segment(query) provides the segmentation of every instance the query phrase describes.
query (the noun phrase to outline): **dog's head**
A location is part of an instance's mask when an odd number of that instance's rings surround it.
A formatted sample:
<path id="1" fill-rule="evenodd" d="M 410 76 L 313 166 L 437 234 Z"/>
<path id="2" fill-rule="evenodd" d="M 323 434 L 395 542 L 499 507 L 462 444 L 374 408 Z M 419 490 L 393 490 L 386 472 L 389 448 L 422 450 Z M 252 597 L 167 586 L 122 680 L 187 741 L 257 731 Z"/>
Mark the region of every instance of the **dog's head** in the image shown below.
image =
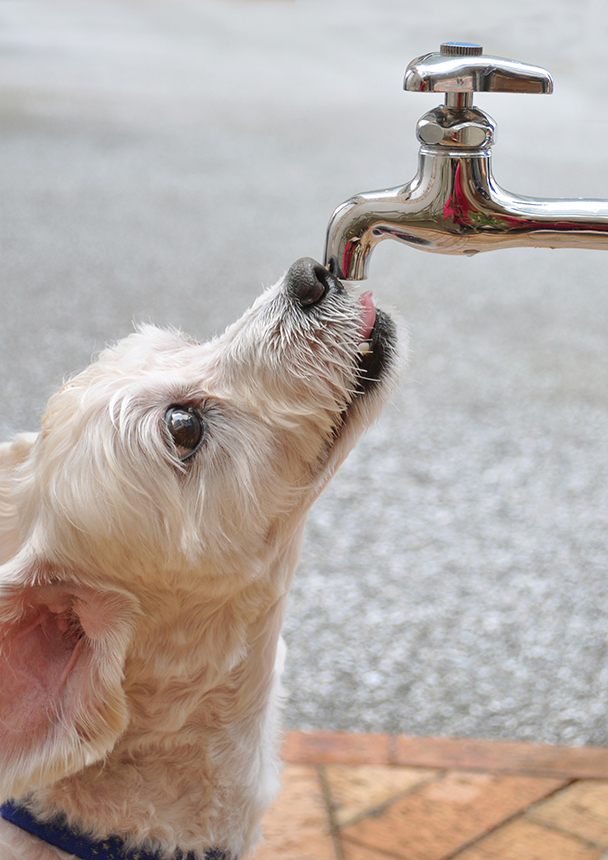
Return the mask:
<path id="1" fill-rule="evenodd" d="M 365 428 L 376 417 L 394 385 L 403 354 L 392 319 L 374 307 L 370 294 L 356 296 L 320 265 L 307 258 L 298 262 L 219 338 L 201 345 L 176 332 L 145 327 L 101 354 L 91 366 L 62 387 L 50 403 L 41 432 L 20 472 L 18 503 L 23 542 L 20 552 L 0 570 L 0 704 L 1 794 L 17 792 L 34 782 L 51 782 L 106 754 L 130 719 L 123 686 L 124 661 L 136 628 L 153 625 L 156 608 L 176 589 L 190 594 L 193 606 L 207 599 L 224 604 L 250 584 L 272 578 L 273 600 L 286 587 L 297 553 L 302 523 L 309 506 Z"/>

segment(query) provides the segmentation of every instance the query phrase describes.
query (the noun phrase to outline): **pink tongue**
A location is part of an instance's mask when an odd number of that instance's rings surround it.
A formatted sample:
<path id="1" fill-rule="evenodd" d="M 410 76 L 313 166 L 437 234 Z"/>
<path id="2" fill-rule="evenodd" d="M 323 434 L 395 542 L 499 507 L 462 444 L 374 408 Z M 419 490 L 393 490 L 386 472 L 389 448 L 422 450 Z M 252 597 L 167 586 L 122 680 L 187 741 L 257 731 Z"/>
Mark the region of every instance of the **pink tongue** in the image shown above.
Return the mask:
<path id="1" fill-rule="evenodd" d="M 375 322 L 376 312 L 371 292 L 365 292 L 360 297 L 360 304 L 362 309 L 359 333 L 362 341 L 367 340 L 371 333 Z"/>

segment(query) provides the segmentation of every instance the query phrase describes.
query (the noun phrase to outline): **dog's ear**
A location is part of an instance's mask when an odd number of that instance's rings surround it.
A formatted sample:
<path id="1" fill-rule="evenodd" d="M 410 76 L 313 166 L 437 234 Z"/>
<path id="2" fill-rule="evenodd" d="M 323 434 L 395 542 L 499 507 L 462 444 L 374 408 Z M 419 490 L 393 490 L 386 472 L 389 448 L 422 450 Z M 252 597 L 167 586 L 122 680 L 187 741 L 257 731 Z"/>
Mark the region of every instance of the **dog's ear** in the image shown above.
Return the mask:
<path id="1" fill-rule="evenodd" d="M 37 436 L 35 433 L 21 433 L 10 442 L 0 443 L 0 564 L 11 558 L 19 550 L 19 529 L 18 518 L 13 496 L 14 488 L 13 484 L 16 472 L 29 455 Z"/>
<path id="2" fill-rule="evenodd" d="M 128 708 L 122 685 L 124 661 L 138 612 L 134 597 L 120 590 L 83 586 L 63 576 L 59 579 L 37 570 L 35 564 L 19 565 L 21 554 L 0 570 L 0 800 L 22 794 L 32 786 L 51 783 L 102 758 L 115 744 L 128 723 Z"/>

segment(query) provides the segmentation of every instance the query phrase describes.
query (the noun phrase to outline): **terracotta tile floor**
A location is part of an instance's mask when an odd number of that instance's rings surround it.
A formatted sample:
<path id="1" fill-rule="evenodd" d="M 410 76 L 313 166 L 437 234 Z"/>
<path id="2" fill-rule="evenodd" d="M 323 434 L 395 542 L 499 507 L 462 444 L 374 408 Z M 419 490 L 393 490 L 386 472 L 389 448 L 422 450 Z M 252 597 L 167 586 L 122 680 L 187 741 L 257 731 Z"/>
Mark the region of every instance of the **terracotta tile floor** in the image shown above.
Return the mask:
<path id="1" fill-rule="evenodd" d="M 264 844 L 259 847 L 254 860 L 457 860 L 608 860 L 608 748 L 540 745 L 506 741 L 315 732 L 289 732 L 282 751 L 285 764 L 281 796 L 263 820 Z"/>

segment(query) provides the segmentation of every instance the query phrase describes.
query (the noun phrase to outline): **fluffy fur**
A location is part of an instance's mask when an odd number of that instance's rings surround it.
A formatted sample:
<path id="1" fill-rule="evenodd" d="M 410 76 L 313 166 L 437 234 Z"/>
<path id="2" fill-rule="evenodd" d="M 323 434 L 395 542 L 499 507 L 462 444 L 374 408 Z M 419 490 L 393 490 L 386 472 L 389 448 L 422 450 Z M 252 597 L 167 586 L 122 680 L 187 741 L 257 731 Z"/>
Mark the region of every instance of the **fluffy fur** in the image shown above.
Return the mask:
<path id="1" fill-rule="evenodd" d="M 299 554 L 305 517 L 309 507 L 362 432 L 378 414 L 394 384 L 403 354 L 390 319 L 378 311 L 371 331 L 369 297 L 363 301 L 312 261 L 265 292 L 241 319 L 210 343 L 198 344 L 178 332 L 146 326 L 104 353 L 51 399 L 40 434 L 23 434 L 0 448 L 0 640 L 0 799 L 22 798 L 39 817 L 49 819 L 59 813 L 97 839 L 115 833 L 135 845 L 153 846 L 166 856 L 217 847 L 241 859 L 258 838 L 260 818 L 278 790 L 277 707 L 283 650 L 280 638 L 285 599 Z M 0 820 L 0 860 L 54 860 L 68 856 Z M 203 425 L 203 442 L 183 461 L 167 426 L 166 411 L 174 405 L 193 409 Z M 322 294 L 309 295 L 301 283 L 311 272 L 322 281 Z M 361 337 L 372 347 L 362 357 Z"/>

